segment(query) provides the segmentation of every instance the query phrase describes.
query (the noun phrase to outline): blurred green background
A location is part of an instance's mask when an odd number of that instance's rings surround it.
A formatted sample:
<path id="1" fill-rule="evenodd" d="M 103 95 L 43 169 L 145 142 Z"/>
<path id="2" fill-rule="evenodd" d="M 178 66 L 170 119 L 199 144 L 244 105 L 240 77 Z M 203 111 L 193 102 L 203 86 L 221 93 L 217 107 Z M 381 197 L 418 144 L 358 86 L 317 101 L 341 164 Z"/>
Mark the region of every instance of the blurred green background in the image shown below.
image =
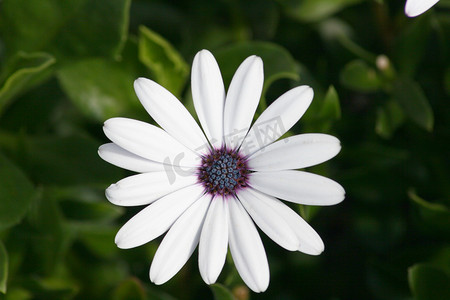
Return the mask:
<path id="1" fill-rule="evenodd" d="M 2 0 L 0 9 L 0 299 L 234 299 L 450 299 L 450 159 L 450 0 L 442 0 L 433 9 L 414 19 L 404 16 L 404 0 L 248 0 L 195 1 L 95 0 Z M 343 148 L 337 158 L 309 170 L 336 180 L 346 188 L 347 196 L 344 203 L 324 208 L 293 206 L 318 232 L 325 242 L 325 252 L 317 257 L 284 250 L 262 234 L 271 270 L 271 282 L 268 290 L 261 294 L 253 294 L 243 285 L 230 259 L 222 272 L 218 285 L 208 287 L 198 273 L 196 252 L 183 269 L 167 284 L 155 286 L 148 279 L 149 266 L 160 239 L 132 250 L 119 250 L 114 243 L 114 234 L 139 208 L 117 208 L 105 199 L 104 190 L 108 185 L 130 174 L 103 161 L 97 155 L 97 147 L 107 141 L 102 132 L 102 122 L 113 116 L 131 117 L 151 122 L 134 93 L 131 83 L 139 76 L 151 78 L 170 90 L 193 112 L 189 80 L 191 63 L 196 51 L 207 48 L 217 57 L 227 87 L 238 64 L 248 55 L 257 54 L 264 59 L 265 87 L 258 114 L 278 96 L 292 87 L 303 84 L 311 85 L 315 91 L 314 101 L 304 118 L 291 130 L 292 134 L 311 132 L 331 133 L 341 140 Z"/>

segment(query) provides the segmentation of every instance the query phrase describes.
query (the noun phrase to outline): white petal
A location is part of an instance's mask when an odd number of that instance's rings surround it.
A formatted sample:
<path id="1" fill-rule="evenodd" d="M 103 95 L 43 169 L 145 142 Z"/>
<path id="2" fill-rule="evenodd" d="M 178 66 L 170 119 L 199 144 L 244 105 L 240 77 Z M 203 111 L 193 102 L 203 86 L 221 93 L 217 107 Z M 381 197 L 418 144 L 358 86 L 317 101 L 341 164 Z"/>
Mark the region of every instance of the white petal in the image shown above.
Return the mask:
<path id="1" fill-rule="evenodd" d="M 231 254 L 236 267 L 243 281 L 255 292 L 262 292 L 266 290 L 269 284 L 270 275 L 268 263 L 263 244 L 255 227 L 251 219 L 238 199 L 230 198 L 228 200 L 230 220 L 229 227 L 229 245 Z"/>
<path id="2" fill-rule="evenodd" d="M 410 17 L 415 17 L 423 13 L 429 9 L 436 4 L 439 0 L 407 0 L 405 7 L 405 14 Z"/>
<path id="3" fill-rule="evenodd" d="M 191 150 L 181 144 L 166 132 L 160 128 L 147 123 L 131 119 L 123 118 L 111 118 L 105 122 L 103 129 L 107 137 L 113 142 L 122 148 L 137 155 L 154 161 L 171 165 L 194 167 L 200 163 L 200 157 Z"/>
<path id="4" fill-rule="evenodd" d="M 215 283 L 224 265 L 227 251 L 228 239 L 228 219 L 229 217 L 227 200 L 222 197 L 215 197 L 211 202 L 203 227 L 200 238 L 199 247 L 199 268 L 201 276 L 207 284 L 211 284 Z"/>
<path id="5" fill-rule="evenodd" d="M 126 249 L 136 247 L 144 244 L 156 238 L 168 230 L 178 217 L 193 203 L 200 198 L 204 190 L 200 185 L 193 185 L 172 193 L 158 200 L 141 211 L 129 220 L 118 232 L 115 238 L 115 242 L 119 248 Z"/>
<path id="6" fill-rule="evenodd" d="M 150 268 L 150 277 L 151 281 L 158 285 L 164 283 L 173 277 L 182 267 L 193 253 L 199 241 L 202 225 L 206 215 L 207 210 L 211 201 L 211 195 L 205 194 L 188 208 L 178 219 L 173 225 L 165 236 L 157 250 Z"/>
<path id="7" fill-rule="evenodd" d="M 194 174 L 184 176 L 176 175 L 170 172 L 161 171 L 159 172 L 155 172 L 139 174 L 127 177 L 108 187 L 105 192 L 106 196 L 111 203 L 121 206 L 136 206 L 149 204 L 163 196 L 187 186 L 195 184 L 198 180 L 197 176 Z"/>
<path id="8" fill-rule="evenodd" d="M 216 145 L 216 149 L 222 146 L 223 138 L 223 115 L 225 99 L 225 89 L 219 67 L 213 55 L 208 50 L 203 50 L 198 52 L 194 59 L 192 69 L 191 81 L 193 102 L 199 119 L 205 133 L 212 145 Z"/>
<path id="9" fill-rule="evenodd" d="M 278 211 L 274 210 L 268 199 L 269 196 L 260 196 L 265 194 L 263 194 L 250 188 L 243 189 L 238 192 L 238 197 L 244 207 L 254 221 L 263 232 L 278 244 L 288 250 L 293 251 L 297 250 L 299 245 L 299 241 L 296 234 L 283 217 Z"/>
<path id="10" fill-rule="evenodd" d="M 281 246 L 289 250 L 297 250 L 312 255 L 317 255 L 323 252 L 324 248 L 324 244 L 320 237 L 310 225 L 305 221 L 293 210 L 279 200 L 270 196 L 253 189 L 244 189 L 239 192 L 239 198 L 244 206 L 255 222 L 269 237 Z"/>
<path id="11" fill-rule="evenodd" d="M 205 146 L 208 147 L 208 143 L 202 131 L 192 116 L 178 99 L 171 93 L 163 87 L 151 80 L 144 78 L 138 78 L 134 83 L 134 88 L 139 99 L 152 118 L 168 133 L 174 138 L 181 143 L 192 150 L 203 149 Z"/>
<path id="12" fill-rule="evenodd" d="M 225 142 L 229 148 L 238 148 L 248 131 L 255 112 L 258 105 L 262 90 L 264 78 L 263 63 L 260 57 L 254 56 L 250 56 L 240 65 L 233 77 L 229 87 L 225 102 L 224 115 L 224 128 Z"/>
<path id="13" fill-rule="evenodd" d="M 316 165 L 326 161 L 338 154 L 341 148 L 339 140 L 332 136 L 324 134 L 302 134 L 283 139 L 259 150 L 249 158 L 248 164 L 250 169 L 257 171 L 269 171 L 293 169 L 304 168 Z"/>
<path id="14" fill-rule="evenodd" d="M 140 173 L 151 172 L 164 171 L 166 167 L 161 163 L 155 162 L 136 155 L 120 147 L 113 143 L 107 143 L 99 147 L 98 152 L 99 156 L 104 160 L 116 166 L 132 171 Z"/>
<path id="15" fill-rule="evenodd" d="M 288 91 L 273 102 L 260 116 L 250 130 L 243 142 L 240 151 L 245 154 L 249 155 L 278 139 L 292 127 L 303 115 L 311 103 L 314 94 L 312 89 L 308 86 L 299 86 Z"/>
<path id="16" fill-rule="evenodd" d="M 251 186 L 260 191 L 269 195 L 285 200 L 301 204 L 321 206 L 332 205 L 339 203 L 345 198 L 345 192 L 343 187 L 336 182 L 328 178 L 318 175 L 301 171 L 286 170 L 284 171 L 262 172 L 251 173 L 249 177 L 249 182 Z"/>

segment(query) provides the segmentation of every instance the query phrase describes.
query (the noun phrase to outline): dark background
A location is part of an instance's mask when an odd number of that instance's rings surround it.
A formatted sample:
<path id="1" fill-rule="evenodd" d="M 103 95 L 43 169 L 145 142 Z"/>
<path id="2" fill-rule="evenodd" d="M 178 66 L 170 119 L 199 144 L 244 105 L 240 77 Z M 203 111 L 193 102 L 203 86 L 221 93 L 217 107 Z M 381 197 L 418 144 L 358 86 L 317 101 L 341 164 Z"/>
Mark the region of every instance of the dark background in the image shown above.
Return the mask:
<path id="1" fill-rule="evenodd" d="M 450 221 L 448 208 L 450 191 L 449 97 L 450 89 L 450 1 L 442 1 L 421 16 L 411 19 L 403 15 L 404 1 L 324 0 L 187 1 L 71 0 L 2 0 L 0 7 L 0 299 L 210 299 L 216 291 L 216 299 L 232 299 L 228 291 L 241 299 L 450 299 Z M 202 282 L 197 268 L 197 251 L 183 269 L 167 284 L 156 286 L 149 281 L 148 269 L 160 239 L 132 250 L 117 249 L 113 238 L 119 227 L 141 208 L 116 208 L 105 199 L 104 190 L 108 185 L 130 174 L 103 161 L 97 155 L 97 147 L 107 141 L 102 132 L 102 122 L 113 116 L 131 117 L 151 122 L 135 96 L 131 83 L 139 76 L 151 78 L 170 90 L 193 112 L 189 84 L 190 66 L 196 51 L 207 48 L 217 57 L 227 87 L 239 63 L 247 56 L 257 53 L 264 61 L 265 80 L 264 93 L 258 112 L 288 89 L 301 84 L 311 85 L 316 93 L 313 104 L 291 133 L 319 132 L 332 134 L 341 140 L 343 150 L 335 159 L 308 170 L 337 180 L 346 190 L 346 199 L 339 205 L 321 208 L 292 206 L 316 229 L 325 242 L 325 252 L 317 257 L 284 250 L 262 234 L 271 270 L 271 283 L 266 293 L 254 294 L 245 287 L 229 259 L 216 285 L 211 288 Z"/>

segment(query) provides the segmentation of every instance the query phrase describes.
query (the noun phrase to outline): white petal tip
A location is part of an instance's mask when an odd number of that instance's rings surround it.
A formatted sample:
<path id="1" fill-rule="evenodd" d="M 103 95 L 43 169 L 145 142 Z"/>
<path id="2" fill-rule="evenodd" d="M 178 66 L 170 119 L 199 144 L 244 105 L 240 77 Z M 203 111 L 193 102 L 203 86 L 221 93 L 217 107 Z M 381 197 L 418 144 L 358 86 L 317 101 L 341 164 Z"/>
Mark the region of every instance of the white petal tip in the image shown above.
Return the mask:
<path id="1" fill-rule="evenodd" d="M 150 269 L 150 278 L 151 282 L 152 282 L 156 285 L 161 285 L 167 282 L 170 279 L 164 279 L 160 276 L 159 275 L 161 274 L 153 274 L 153 273 Z"/>
<path id="2" fill-rule="evenodd" d="M 210 277 L 212 278 L 208 278 L 204 276 L 202 276 L 202 278 L 206 284 L 211 285 L 216 283 L 217 279 L 218 278 Z"/>
<path id="3" fill-rule="evenodd" d="M 428 10 L 436 4 L 439 0 L 409 0 L 406 2 L 405 9 L 405 14 L 409 17 L 416 17 L 422 14 Z"/>
<path id="4" fill-rule="evenodd" d="M 114 241 L 117 247 L 121 249 L 130 249 L 139 246 L 131 243 L 130 239 L 128 239 L 121 234 L 120 235 L 120 230 L 116 235 L 115 240 L 116 241 Z"/>
<path id="5" fill-rule="evenodd" d="M 324 251 L 324 247 L 320 247 L 322 248 L 317 248 L 313 250 L 310 251 L 309 250 L 307 254 L 314 256 L 316 256 L 321 255 Z M 298 251 L 303 252 L 305 252 L 301 250 L 303 249 L 298 249 Z"/>
<path id="6" fill-rule="evenodd" d="M 409 10 L 405 9 L 405 15 L 410 18 L 413 18 L 418 16 L 424 12 L 418 12 L 413 10 Z"/>
<path id="7" fill-rule="evenodd" d="M 113 193 L 113 192 L 118 190 L 119 188 L 118 184 L 112 183 L 114 184 L 112 184 L 105 190 L 105 194 L 108 199 L 113 197 L 112 196 L 111 193 Z"/>
<path id="8" fill-rule="evenodd" d="M 115 239 L 115 243 L 118 248 L 123 249 L 127 249 L 130 247 L 126 247 L 123 242 L 122 240 L 121 242 L 121 238 L 116 236 Z"/>
<path id="9" fill-rule="evenodd" d="M 148 82 L 152 81 L 148 79 L 143 77 L 137 77 L 139 78 L 135 79 L 134 83 L 135 87 L 138 83 L 139 84 L 146 82 Z"/>
<path id="10" fill-rule="evenodd" d="M 118 199 L 116 199 L 112 196 L 110 191 L 108 191 L 109 187 L 105 192 L 105 195 L 108 201 L 112 204 L 119 206 L 122 206 L 119 204 L 121 203 L 116 200 Z"/>
<path id="11" fill-rule="evenodd" d="M 260 64 L 259 65 L 259 66 L 262 70 L 263 68 L 263 61 L 261 57 L 254 55 L 253 56 L 254 63 Z"/>
<path id="12" fill-rule="evenodd" d="M 247 56 L 246 61 L 249 61 L 249 64 L 252 65 L 258 65 L 256 66 L 262 70 L 259 72 L 262 72 L 263 66 L 263 61 L 260 56 L 254 55 L 252 55 L 248 57 Z"/>
<path id="13" fill-rule="evenodd" d="M 269 285 L 270 279 L 270 277 L 268 277 L 263 279 L 261 278 L 260 277 L 259 282 L 254 280 L 258 280 L 255 278 L 254 279 L 253 277 L 252 282 L 248 282 L 246 283 L 249 288 L 254 292 L 257 293 L 261 293 L 266 291 Z"/>
<path id="14" fill-rule="evenodd" d="M 345 199 L 345 195 L 338 195 L 340 196 L 336 196 L 331 200 L 330 200 L 329 204 L 323 206 L 330 206 L 340 204 Z"/>
<path id="15" fill-rule="evenodd" d="M 135 80 L 133 85 L 136 93 L 139 99 L 143 97 L 148 97 L 147 94 L 154 91 L 153 87 L 158 84 L 152 80 L 142 77 L 140 77 Z"/>
<path id="16" fill-rule="evenodd" d="M 121 117 L 113 117 L 111 118 L 110 118 L 105 121 L 104 122 L 104 126 L 111 125 L 111 124 L 116 122 L 118 120 L 125 119 Z"/>
<path id="17" fill-rule="evenodd" d="M 108 147 L 109 148 L 111 144 L 104 144 L 100 146 L 99 147 L 97 152 L 100 157 L 101 158 L 105 160 L 106 161 L 104 158 L 104 155 L 105 151 L 108 151 Z"/>
<path id="18" fill-rule="evenodd" d="M 249 286 L 252 291 L 256 293 L 261 293 L 266 291 L 269 285 L 270 279 L 270 277 L 267 277 L 263 279 L 260 279 L 260 282 L 255 282 Z"/>
<path id="19" fill-rule="evenodd" d="M 104 133 L 108 136 L 108 135 L 107 131 L 111 130 L 111 127 L 115 126 L 118 119 L 121 119 L 118 117 L 114 117 L 116 118 L 111 118 L 106 120 L 103 125 L 103 129 Z"/>
<path id="20" fill-rule="evenodd" d="M 323 240 L 317 240 L 315 244 L 311 245 L 311 244 L 304 247 L 301 245 L 298 247 L 297 251 L 310 255 L 315 256 L 317 256 L 323 253 L 324 251 L 324 245 L 322 241 Z"/>
<path id="21" fill-rule="evenodd" d="M 202 271 L 202 269 L 198 269 L 200 270 L 200 274 L 204 282 L 209 285 L 214 284 L 216 283 L 218 276 L 219 278 L 220 273 L 218 274 L 213 274 L 218 272 L 213 272 L 212 270 L 206 271 Z M 208 274 L 205 273 L 208 272 Z"/>
<path id="22" fill-rule="evenodd" d="M 335 182 L 336 183 L 335 192 L 333 193 L 332 200 L 329 205 L 335 205 L 341 203 L 345 198 L 346 194 L 345 190 L 339 183 Z"/>
<path id="23" fill-rule="evenodd" d="M 209 285 L 216 283 L 218 276 L 219 278 L 220 273 L 218 274 L 214 274 L 214 273 L 218 273 L 215 271 L 213 272 L 213 270 L 206 270 L 203 268 L 199 266 L 200 274 L 204 282 Z"/>
<path id="24" fill-rule="evenodd" d="M 301 85 L 303 86 L 299 86 L 287 92 L 288 93 L 289 93 L 291 92 L 296 94 L 292 94 L 299 98 L 299 100 L 300 100 L 309 104 L 304 108 L 307 109 L 311 103 L 314 97 L 314 92 L 313 88 L 307 85 Z"/>
<path id="25" fill-rule="evenodd" d="M 410 11 L 405 8 L 405 14 L 406 16 L 412 18 L 417 16 L 415 15 Z"/>
<path id="26" fill-rule="evenodd" d="M 212 56 L 212 54 L 209 50 L 205 49 L 203 49 L 199 51 L 196 55 L 197 56 Z"/>
<path id="27" fill-rule="evenodd" d="M 133 248 L 133 247 L 126 246 L 122 245 L 119 245 L 117 242 L 116 245 L 119 249 L 127 250 Z"/>
<path id="28" fill-rule="evenodd" d="M 253 291 L 256 293 L 261 293 L 266 291 L 268 287 L 268 283 L 267 286 L 259 288 L 260 289 Z"/>
<path id="29" fill-rule="evenodd" d="M 194 66 L 199 66 L 198 64 L 199 62 L 210 63 L 212 59 L 215 63 L 215 59 L 211 52 L 205 49 L 202 50 L 198 52 L 197 53 L 194 58 L 193 67 L 194 69 Z"/>
<path id="30" fill-rule="evenodd" d="M 340 194 L 338 198 L 338 202 L 335 204 L 342 202 L 345 198 L 346 194 L 344 189 L 342 188 L 341 194 Z"/>
<path id="31" fill-rule="evenodd" d="M 119 230 L 116 235 L 114 239 L 114 241 L 117 247 L 121 249 L 128 249 L 133 247 L 127 247 L 126 241 L 124 241 L 124 237 L 121 231 L 122 230 Z"/>
<path id="32" fill-rule="evenodd" d="M 136 92 L 137 93 L 144 88 L 143 85 L 151 83 L 151 80 L 148 79 L 143 77 L 140 77 L 135 80 L 133 85 Z"/>
<path id="33" fill-rule="evenodd" d="M 300 96 L 302 101 L 305 101 L 310 104 L 312 101 L 314 97 L 314 91 L 312 87 L 308 86 L 300 86 L 299 89 L 300 94 L 298 95 Z"/>
<path id="34" fill-rule="evenodd" d="M 256 288 L 251 288 L 252 291 L 256 293 L 262 293 L 266 291 L 267 289 L 267 287 L 263 288 L 259 288 L 260 287 Z"/>
<path id="35" fill-rule="evenodd" d="M 168 281 L 162 281 L 154 280 L 150 280 L 156 285 L 161 285 L 167 282 Z"/>

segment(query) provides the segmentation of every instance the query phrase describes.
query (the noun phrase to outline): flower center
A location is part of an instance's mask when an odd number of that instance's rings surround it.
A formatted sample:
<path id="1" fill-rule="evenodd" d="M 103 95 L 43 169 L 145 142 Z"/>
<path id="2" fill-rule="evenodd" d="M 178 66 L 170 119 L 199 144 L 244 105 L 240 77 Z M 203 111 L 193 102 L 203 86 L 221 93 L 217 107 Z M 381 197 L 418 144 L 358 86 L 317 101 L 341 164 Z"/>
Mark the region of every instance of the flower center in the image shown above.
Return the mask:
<path id="1" fill-rule="evenodd" d="M 209 154 L 202 157 L 202 162 L 198 174 L 199 180 L 204 186 L 207 192 L 213 195 L 225 195 L 234 194 L 239 189 L 247 186 L 248 173 L 247 162 L 237 151 L 232 151 L 225 148 L 211 150 Z"/>

